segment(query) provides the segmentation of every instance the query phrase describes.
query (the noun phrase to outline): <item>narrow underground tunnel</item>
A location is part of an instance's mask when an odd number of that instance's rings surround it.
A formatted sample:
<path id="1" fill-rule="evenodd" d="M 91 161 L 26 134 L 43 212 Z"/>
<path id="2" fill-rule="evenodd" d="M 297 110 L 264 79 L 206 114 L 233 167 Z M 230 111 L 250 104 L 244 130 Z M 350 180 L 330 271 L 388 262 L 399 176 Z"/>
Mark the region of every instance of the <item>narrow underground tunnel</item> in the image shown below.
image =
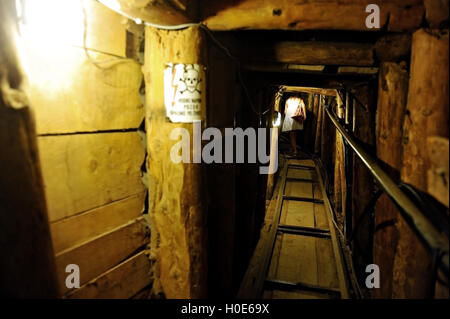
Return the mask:
<path id="1" fill-rule="evenodd" d="M 368 8 L 368 0 L 305 2 L 244 0 L 231 2 L 86 0 L 55 1 L 5 0 L 0 5 L 0 196 L 1 296 L 11 298 L 120 299 L 409 299 L 448 298 L 448 150 L 448 2 L 405 0 Z"/>

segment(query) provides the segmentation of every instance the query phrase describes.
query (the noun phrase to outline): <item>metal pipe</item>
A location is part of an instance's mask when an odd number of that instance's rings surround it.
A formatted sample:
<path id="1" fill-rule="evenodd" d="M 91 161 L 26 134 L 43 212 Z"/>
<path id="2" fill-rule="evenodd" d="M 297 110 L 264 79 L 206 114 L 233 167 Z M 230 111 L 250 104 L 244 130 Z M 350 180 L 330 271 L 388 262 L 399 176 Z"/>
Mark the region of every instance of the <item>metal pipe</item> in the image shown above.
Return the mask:
<path id="1" fill-rule="evenodd" d="M 324 108 L 331 121 L 343 137 L 366 166 L 382 188 L 400 209 L 400 211 L 406 222 L 410 225 L 420 238 L 433 252 L 437 252 L 443 255 L 441 265 L 445 266 L 444 270 L 448 272 L 449 266 L 449 245 L 448 241 L 432 224 L 410 199 L 397 185 L 384 170 L 380 167 L 375 159 L 363 149 L 359 143 L 347 132 L 339 122 L 334 112 L 326 105 Z"/>

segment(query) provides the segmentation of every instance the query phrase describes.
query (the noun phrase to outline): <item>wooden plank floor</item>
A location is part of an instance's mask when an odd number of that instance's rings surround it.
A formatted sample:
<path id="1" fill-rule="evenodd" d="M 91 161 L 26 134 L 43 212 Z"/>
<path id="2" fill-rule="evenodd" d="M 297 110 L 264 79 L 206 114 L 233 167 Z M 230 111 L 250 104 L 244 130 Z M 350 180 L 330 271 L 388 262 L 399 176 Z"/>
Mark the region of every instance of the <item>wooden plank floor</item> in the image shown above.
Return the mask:
<path id="1" fill-rule="evenodd" d="M 340 262 L 336 262 L 336 253 L 333 249 L 333 241 L 337 238 L 323 238 L 278 232 L 273 250 L 267 279 L 293 283 L 300 283 L 339 291 L 342 297 L 348 296 L 346 292 L 341 290 L 345 288 L 339 277 L 338 266 L 342 267 Z M 322 192 L 314 162 L 310 160 L 289 160 L 284 195 L 319 200 L 323 200 Z M 324 203 L 290 200 L 285 199 L 282 204 L 279 224 L 284 225 L 316 228 L 330 231 L 331 222 L 329 222 Z M 330 298 L 330 294 L 290 289 L 289 291 L 265 288 L 263 298 L 303 299 L 325 299 Z"/>
<path id="2" fill-rule="evenodd" d="M 258 297 L 257 293 L 263 286 L 262 297 L 269 299 L 309 299 L 348 298 L 348 292 L 344 272 L 342 258 L 331 218 L 331 211 L 328 205 L 328 199 L 324 197 L 322 180 L 313 160 L 292 160 L 282 161 L 285 167 L 277 182 L 273 197 L 268 204 L 264 226 L 257 246 L 242 284 L 238 297 L 247 298 Z M 305 234 L 295 234 L 283 232 L 280 225 L 318 229 L 327 233 L 327 236 L 312 236 Z M 278 285 L 280 283 L 300 284 L 319 289 L 301 289 L 297 287 Z M 277 229 L 275 237 L 269 234 Z M 269 264 L 263 261 L 270 257 Z M 295 200 L 296 196 L 306 200 Z M 278 209 L 282 209 L 278 216 Z M 291 196 L 283 199 L 283 196 Z"/>

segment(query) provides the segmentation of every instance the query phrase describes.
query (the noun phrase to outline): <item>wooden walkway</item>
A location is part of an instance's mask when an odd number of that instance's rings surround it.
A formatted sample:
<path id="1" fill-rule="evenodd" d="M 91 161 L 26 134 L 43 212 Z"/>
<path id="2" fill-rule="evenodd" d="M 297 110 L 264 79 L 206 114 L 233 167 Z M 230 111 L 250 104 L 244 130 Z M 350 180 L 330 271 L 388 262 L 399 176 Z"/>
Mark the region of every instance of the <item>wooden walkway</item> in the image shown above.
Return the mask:
<path id="1" fill-rule="evenodd" d="M 283 298 L 308 299 L 348 298 L 348 290 L 343 267 L 343 261 L 331 218 L 331 211 L 324 190 L 320 174 L 313 160 L 287 160 L 278 179 L 275 191 L 266 213 L 265 224 L 261 232 L 261 236 L 238 294 L 238 298 Z"/>

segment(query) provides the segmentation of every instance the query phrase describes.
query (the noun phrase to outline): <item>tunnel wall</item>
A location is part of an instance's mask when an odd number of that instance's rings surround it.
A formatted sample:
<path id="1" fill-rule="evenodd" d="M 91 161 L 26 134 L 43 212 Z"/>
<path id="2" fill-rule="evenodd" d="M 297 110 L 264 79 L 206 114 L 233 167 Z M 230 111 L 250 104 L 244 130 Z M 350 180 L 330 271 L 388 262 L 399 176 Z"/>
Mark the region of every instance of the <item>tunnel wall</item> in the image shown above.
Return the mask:
<path id="1" fill-rule="evenodd" d="M 372 156 L 378 156 L 380 164 L 396 183 L 407 183 L 432 198 L 429 204 L 439 208 L 441 213 L 432 212 L 431 206 L 424 206 L 425 214 L 438 229 L 445 226 L 438 219 L 448 217 L 448 30 L 420 29 L 413 34 L 410 53 L 387 50 L 376 53 L 381 61 L 378 82 L 370 81 L 363 85 L 359 85 L 350 90 L 354 98 L 348 99 L 350 121 L 346 120 L 347 109 L 343 113 L 338 109 L 342 103 L 337 99 L 333 110 L 352 133 Z M 376 201 L 374 219 L 369 218 L 370 214 L 361 215 L 366 208 L 373 209 L 368 203 L 373 200 L 378 189 L 368 169 L 351 150 L 345 149 L 340 136 L 327 117 L 323 117 L 316 131 L 322 131 L 318 137 L 322 146 L 319 153 L 315 150 L 328 174 L 328 189 L 340 228 L 346 236 L 352 236 L 350 244 L 356 274 L 362 281 L 365 277 L 365 266 L 372 262 L 380 266 L 382 288 L 371 292 L 373 298 L 405 298 L 448 297 L 448 289 L 433 280 L 433 257 L 401 215 L 393 202 L 384 194 Z M 429 74 L 433 74 L 433 80 L 425 80 Z"/>
<path id="2" fill-rule="evenodd" d="M 87 1 L 86 42 L 80 40 L 71 46 L 63 44 L 59 47 L 42 49 L 28 48 L 25 57 L 27 74 L 29 79 L 29 96 L 36 120 L 39 152 L 60 291 L 66 298 L 130 298 L 150 284 L 149 261 L 144 250 L 149 241 L 148 231 L 142 214 L 145 206 L 146 189 L 141 180 L 141 168 L 145 158 L 145 150 L 140 136 L 137 130 L 144 118 L 144 108 L 139 96 L 139 90 L 142 80 L 141 65 L 133 59 L 123 59 L 136 47 L 127 46 L 127 41 L 132 35 L 128 33 L 122 17 L 94 1 Z M 65 285 L 67 264 L 77 264 L 80 268 L 81 288 L 71 291 Z M 88 49 L 85 53 L 84 44 Z"/>

